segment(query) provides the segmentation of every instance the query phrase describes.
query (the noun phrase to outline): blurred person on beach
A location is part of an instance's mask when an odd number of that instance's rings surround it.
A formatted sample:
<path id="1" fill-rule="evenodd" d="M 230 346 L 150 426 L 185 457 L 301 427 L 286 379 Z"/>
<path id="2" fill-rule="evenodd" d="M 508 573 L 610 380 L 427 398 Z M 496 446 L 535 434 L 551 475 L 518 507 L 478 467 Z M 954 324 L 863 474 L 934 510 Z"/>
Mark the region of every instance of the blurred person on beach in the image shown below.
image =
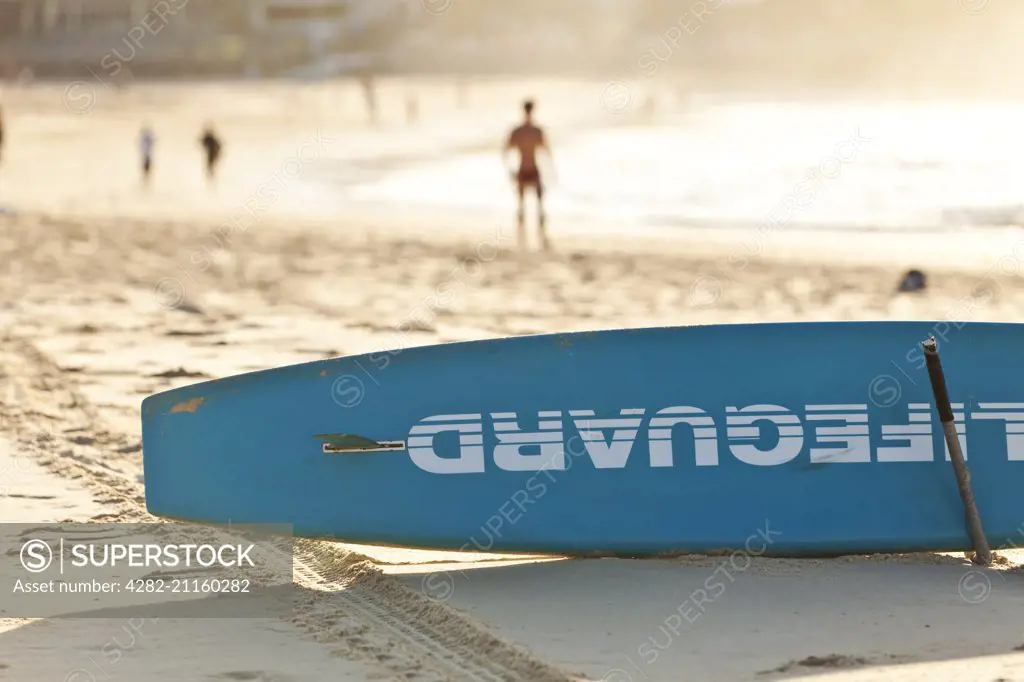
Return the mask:
<path id="1" fill-rule="evenodd" d="M 538 228 L 542 248 L 546 250 L 551 248 L 546 234 L 545 217 L 543 203 L 543 186 L 537 161 L 537 153 L 542 150 L 550 157 L 550 152 L 543 130 L 534 124 L 533 119 L 534 101 L 527 100 L 523 103 L 524 119 L 523 123 L 512 130 L 507 140 L 504 150 L 505 163 L 517 188 L 518 199 L 517 232 L 520 248 L 525 246 L 525 222 L 524 199 L 527 188 L 533 188 L 537 199 L 538 213 Z M 513 150 L 518 151 L 520 160 L 518 169 L 513 169 L 508 161 L 508 154 Z"/>
<path id="2" fill-rule="evenodd" d="M 359 75 L 359 81 L 362 88 L 370 122 L 375 125 L 378 121 L 378 113 L 376 87 L 376 80 L 373 73 L 369 71 L 361 71 Z"/>
<path id="3" fill-rule="evenodd" d="M 141 159 L 141 165 L 142 177 L 144 185 L 148 187 L 151 175 L 153 158 L 153 152 L 155 144 L 155 136 L 148 124 L 142 127 L 139 137 L 139 148 Z"/>
<path id="4" fill-rule="evenodd" d="M 208 181 L 212 183 L 215 177 L 216 168 L 220 158 L 222 147 L 222 143 L 214 131 L 212 125 L 208 124 L 205 128 L 200 143 L 204 150 L 206 158 L 206 172 Z"/>

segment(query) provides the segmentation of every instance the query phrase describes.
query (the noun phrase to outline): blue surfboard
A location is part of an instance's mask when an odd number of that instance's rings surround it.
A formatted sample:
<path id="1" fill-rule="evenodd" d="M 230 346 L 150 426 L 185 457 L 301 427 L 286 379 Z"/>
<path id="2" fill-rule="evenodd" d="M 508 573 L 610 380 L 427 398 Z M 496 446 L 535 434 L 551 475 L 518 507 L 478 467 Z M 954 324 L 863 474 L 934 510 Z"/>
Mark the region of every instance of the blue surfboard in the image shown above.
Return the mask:
<path id="1" fill-rule="evenodd" d="M 202 522 L 290 523 L 298 536 L 424 548 L 590 555 L 638 555 L 744 549 L 772 556 L 970 549 L 964 510 L 934 402 L 920 342 L 935 335 L 985 534 L 994 549 L 1024 543 L 1024 324 L 926 322 L 781 323 L 655 328 L 531 336 L 394 350 L 287 366 L 191 385 L 147 397 L 142 406 L 145 485 L 148 509 L 156 515 Z"/>

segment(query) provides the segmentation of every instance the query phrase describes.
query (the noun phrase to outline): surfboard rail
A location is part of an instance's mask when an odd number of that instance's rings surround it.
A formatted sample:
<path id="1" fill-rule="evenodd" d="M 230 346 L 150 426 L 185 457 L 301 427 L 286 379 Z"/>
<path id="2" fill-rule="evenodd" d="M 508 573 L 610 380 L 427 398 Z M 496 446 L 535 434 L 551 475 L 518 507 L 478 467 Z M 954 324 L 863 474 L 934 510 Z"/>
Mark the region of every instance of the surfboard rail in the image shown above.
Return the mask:
<path id="1" fill-rule="evenodd" d="M 142 406 L 146 504 L 154 515 L 206 522 L 288 523 L 297 537 L 335 537 L 348 542 L 420 548 L 588 556 L 644 556 L 682 552 L 748 551 L 771 556 L 834 556 L 853 553 L 971 550 L 950 443 L 957 444 L 969 468 L 972 491 L 990 548 L 1015 547 L 1024 535 L 1024 510 L 1018 490 L 1024 485 L 1024 324 L 944 321 L 874 321 L 739 324 L 609 330 L 466 341 L 300 363 L 192 384 L 147 397 Z M 938 410 L 921 344 L 929 335 L 941 342 L 949 409 Z"/>

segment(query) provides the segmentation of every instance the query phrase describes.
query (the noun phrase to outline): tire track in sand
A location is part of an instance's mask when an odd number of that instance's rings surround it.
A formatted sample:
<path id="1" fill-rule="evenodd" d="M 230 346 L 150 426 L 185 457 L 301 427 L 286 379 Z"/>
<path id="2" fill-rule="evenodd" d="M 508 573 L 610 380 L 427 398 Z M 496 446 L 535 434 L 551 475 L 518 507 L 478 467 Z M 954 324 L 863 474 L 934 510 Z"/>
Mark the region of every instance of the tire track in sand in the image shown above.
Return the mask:
<path id="1" fill-rule="evenodd" d="M 395 678 L 464 682 L 569 682 L 578 678 L 536 659 L 531 653 L 502 640 L 454 609 L 413 591 L 381 571 L 368 557 L 342 549 L 329 542 L 297 539 L 290 563 L 297 595 L 291 621 L 338 655 L 367 661 Z M 97 412 L 56 364 L 29 341 L 7 334 L 0 338 L 0 431 L 12 439 L 20 455 L 58 476 L 77 480 L 110 510 L 89 520 L 116 523 L 164 523 L 146 511 L 143 484 L 108 467 L 111 459 L 132 459 L 132 454 L 118 452 L 133 436 L 108 430 Z"/>

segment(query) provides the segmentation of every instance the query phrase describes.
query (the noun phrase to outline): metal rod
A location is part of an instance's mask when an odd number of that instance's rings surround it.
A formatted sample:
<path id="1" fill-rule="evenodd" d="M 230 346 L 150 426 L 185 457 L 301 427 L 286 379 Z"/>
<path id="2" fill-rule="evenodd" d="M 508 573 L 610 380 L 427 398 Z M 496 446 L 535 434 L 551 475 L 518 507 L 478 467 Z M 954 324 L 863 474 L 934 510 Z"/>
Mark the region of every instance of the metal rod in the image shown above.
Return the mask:
<path id="1" fill-rule="evenodd" d="M 970 474 L 965 462 L 954 423 L 954 417 L 934 336 L 922 343 L 929 376 L 939 416 L 965 510 L 966 523 L 974 551 L 973 562 L 980 565 L 991 565 L 991 552 L 984 533 L 980 516 L 975 501 L 970 483 Z"/>

